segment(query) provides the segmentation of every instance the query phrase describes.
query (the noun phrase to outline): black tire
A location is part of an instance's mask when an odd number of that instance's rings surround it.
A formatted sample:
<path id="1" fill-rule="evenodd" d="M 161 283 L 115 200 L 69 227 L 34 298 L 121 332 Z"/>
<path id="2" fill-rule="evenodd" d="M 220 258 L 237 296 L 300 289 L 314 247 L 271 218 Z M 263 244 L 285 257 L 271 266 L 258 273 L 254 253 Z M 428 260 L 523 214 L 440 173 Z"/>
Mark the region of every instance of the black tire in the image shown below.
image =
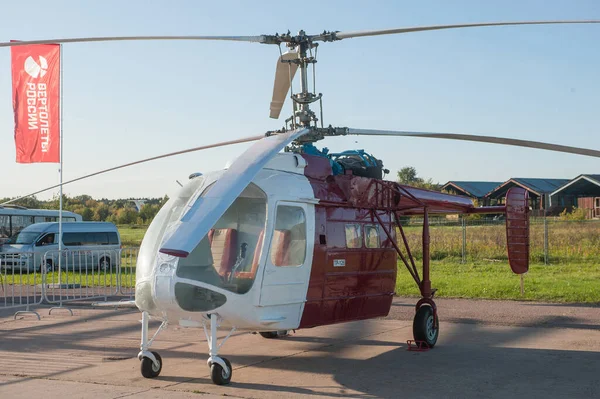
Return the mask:
<path id="1" fill-rule="evenodd" d="M 276 339 L 282 337 L 287 336 L 288 331 L 286 330 L 280 330 L 276 331 L 260 332 L 259 333 L 263 338 L 270 339 Z"/>
<path id="2" fill-rule="evenodd" d="M 52 260 L 48 259 L 45 262 L 46 272 L 49 273 L 53 272 L 54 270 L 54 266 Z"/>
<path id="3" fill-rule="evenodd" d="M 413 336 L 415 341 L 425 341 L 430 348 L 434 347 L 439 336 L 439 322 L 436 314 L 434 321 L 433 309 L 429 306 L 425 305 L 420 307 L 417 311 L 413 323 Z"/>
<path id="4" fill-rule="evenodd" d="M 231 364 L 226 358 L 221 358 L 225 363 L 230 371 L 226 373 L 222 366 L 217 363 L 213 362 L 210 367 L 211 371 L 211 379 L 214 384 L 219 385 L 226 385 L 230 383 L 233 371 Z"/>
<path id="5" fill-rule="evenodd" d="M 157 368 L 151 359 L 147 357 L 143 357 L 141 361 L 141 373 L 144 378 L 153 378 L 158 377 L 162 369 L 162 360 L 160 356 L 157 352 L 151 352 L 155 357 L 159 364 Z"/>
<path id="6" fill-rule="evenodd" d="M 109 257 L 103 257 L 99 260 L 98 267 L 98 271 L 102 272 L 106 272 L 110 270 L 110 268 L 111 262 Z"/>

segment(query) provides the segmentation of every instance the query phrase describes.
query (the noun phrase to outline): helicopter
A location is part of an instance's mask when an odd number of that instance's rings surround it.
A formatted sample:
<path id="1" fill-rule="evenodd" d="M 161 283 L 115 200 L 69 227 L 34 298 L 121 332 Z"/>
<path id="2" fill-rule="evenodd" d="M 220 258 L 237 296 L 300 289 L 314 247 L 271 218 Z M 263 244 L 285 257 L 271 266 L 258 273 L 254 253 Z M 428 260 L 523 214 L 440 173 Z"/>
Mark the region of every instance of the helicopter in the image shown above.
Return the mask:
<path id="1" fill-rule="evenodd" d="M 406 266 L 422 296 L 415 305 L 413 340 L 429 348 L 435 347 L 440 331 L 438 313 L 431 281 L 429 215 L 456 214 L 505 214 L 509 265 L 515 274 L 524 274 L 529 268 L 529 212 L 527 191 L 511 187 L 502 206 L 477 207 L 467 198 L 408 186 L 384 179 L 387 172 L 380 159 L 362 150 L 351 150 L 333 153 L 314 145 L 326 137 L 350 135 L 435 138 L 500 144 L 600 157 L 600 151 L 526 140 L 465 134 L 362 129 L 323 125 L 322 108 L 320 117 L 311 109 L 311 104 L 322 101 L 322 94 L 309 91 L 308 68 L 316 63 L 315 50 L 319 44 L 360 37 L 449 29 L 512 25 L 600 23 L 595 21 L 537 21 L 442 25 L 354 32 L 325 31 L 314 36 L 305 33 L 250 36 L 153 36 L 58 39 L 0 43 L 0 47 L 41 44 L 133 40 L 222 40 L 277 45 L 279 50 L 269 117 L 278 119 L 287 97 L 292 100 L 293 111 L 281 130 L 154 157 L 101 171 L 62 184 L 68 183 L 120 168 L 165 157 L 243 142 L 256 142 L 240 156 L 221 170 L 190 174 L 188 180 L 155 216 L 142 241 L 136 267 L 135 305 L 142 313 L 141 342 L 139 356 L 142 377 L 153 378 L 160 376 L 163 365 L 162 357 L 150 348 L 160 332 L 171 324 L 204 329 L 209 349 L 208 363 L 213 383 L 222 385 L 230 383 L 233 372 L 232 363 L 218 352 L 235 331 L 257 332 L 269 339 L 281 337 L 294 330 L 387 316 L 392 304 L 399 259 Z M 422 243 L 423 259 L 420 274 L 400 219 L 415 214 L 423 217 Z M 162 322 L 153 336 L 149 336 L 149 319 Z M 294 77 L 299 71 L 300 91 L 290 94 Z M 218 329 L 229 330 L 226 336 L 218 340 Z"/>

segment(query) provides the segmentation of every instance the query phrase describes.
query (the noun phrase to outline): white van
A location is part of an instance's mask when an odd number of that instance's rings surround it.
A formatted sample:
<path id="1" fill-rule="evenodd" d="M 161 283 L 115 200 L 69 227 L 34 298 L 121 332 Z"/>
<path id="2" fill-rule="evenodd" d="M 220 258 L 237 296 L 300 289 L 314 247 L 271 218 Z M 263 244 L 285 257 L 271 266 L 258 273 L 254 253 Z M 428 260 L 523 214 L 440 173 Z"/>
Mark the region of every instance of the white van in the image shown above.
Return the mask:
<path id="1" fill-rule="evenodd" d="M 118 229 L 113 223 L 103 222 L 62 222 L 63 247 L 62 256 L 60 260 L 61 269 L 76 272 L 91 269 L 102 271 L 114 270 L 119 260 L 121 243 Z M 45 263 L 48 271 L 57 270 L 59 263 L 59 247 L 58 242 L 59 222 L 38 223 L 28 226 L 12 237 L 0 247 L 0 267 L 8 269 L 27 271 L 41 270 L 41 266 Z"/>

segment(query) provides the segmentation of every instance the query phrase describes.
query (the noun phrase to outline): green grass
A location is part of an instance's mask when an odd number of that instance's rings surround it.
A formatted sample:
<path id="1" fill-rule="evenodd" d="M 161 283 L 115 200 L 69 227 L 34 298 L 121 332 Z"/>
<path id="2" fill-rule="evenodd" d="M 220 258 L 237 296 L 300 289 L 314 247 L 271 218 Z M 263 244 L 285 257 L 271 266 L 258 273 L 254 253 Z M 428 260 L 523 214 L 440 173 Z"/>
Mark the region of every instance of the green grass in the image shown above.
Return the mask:
<path id="1" fill-rule="evenodd" d="M 462 232 L 461 227 L 440 226 L 431 228 L 432 286 L 438 289 L 436 297 L 476 298 L 549 301 L 554 302 L 582 302 L 589 303 L 600 302 L 600 226 L 594 222 L 549 223 L 550 265 L 543 265 L 543 226 L 533 225 L 531 229 L 531 242 L 532 264 L 524 279 L 525 295 L 520 295 L 520 277 L 512 273 L 506 260 L 506 239 L 504 226 L 467 226 L 467 264 L 461 264 Z M 124 247 L 139 247 L 147 226 L 118 226 Z M 419 292 L 412 279 L 401 263 L 396 284 L 398 295 L 418 296 Z M 414 256 L 421 259 L 421 228 L 410 226 L 406 231 Z M 62 282 L 85 284 L 85 275 L 61 273 Z M 95 274 L 95 284 L 109 282 L 114 286 L 117 278 L 116 273 L 106 274 Z M 134 286 L 135 272 L 134 267 L 131 274 L 121 276 L 124 288 Z M 15 279 L 15 283 L 41 284 L 40 274 L 34 283 L 34 275 L 23 275 L 23 280 Z M 58 282 L 58 273 L 49 275 L 49 281 Z M 11 284 L 13 279 L 8 275 L 6 283 Z M 135 266 L 135 257 L 128 263 Z"/>
<path id="2" fill-rule="evenodd" d="M 530 300 L 554 302 L 600 303 L 600 267 L 594 264 L 584 263 L 561 265 L 551 265 L 535 264 L 531 265 L 528 273 L 524 275 L 524 296 L 520 292 L 520 277 L 511 272 L 507 262 L 471 262 L 464 264 L 453 262 L 433 261 L 431 268 L 432 287 L 437 288 L 436 297 L 495 299 L 524 300 Z M 419 292 L 414 281 L 401 263 L 396 284 L 396 291 L 398 295 L 409 296 L 419 296 Z"/>
<path id="3" fill-rule="evenodd" d="M 139 247 L 146 231 L 149 226 L 137 226 L 119 225 L 118 228 L 122 243 L 123 247 Z"/>
<path id="4" fill-rule="evenodd" d="M 506 262 L 472 262 L 465 264 L 451 262 L 433 261 L 431 270 L 432 286 L 438 289 L 436 297 L 520 300 L 530 300 L 554 302 L 600 303 L 600 267 L 586 263 L 563 265 L 551 265 L 535 264 L 530 267 L 530 271 L 524 277 L 524 295 L 520 295 L 520 277 L 512 273 Z M 48 275 L 47 283 L 78 284 L 84 286 L 117 286 L 117 273 L 90 273 L 88 275 L 75 273 L 62 273 L 54 272 Z M 401 264 L 396 283 L 396 294 L 404 296 L 419 296 L 419 292 L 414 281 Z M 43 283 L 40 274 L 25 274 L 21 276 L 7 276 L 4 283 L 8 285 L 12 284 L 35 285 Z M 135 268 L 133 267 L 121 275 L 121 284 L 125 289 L 135 286 Z"/>

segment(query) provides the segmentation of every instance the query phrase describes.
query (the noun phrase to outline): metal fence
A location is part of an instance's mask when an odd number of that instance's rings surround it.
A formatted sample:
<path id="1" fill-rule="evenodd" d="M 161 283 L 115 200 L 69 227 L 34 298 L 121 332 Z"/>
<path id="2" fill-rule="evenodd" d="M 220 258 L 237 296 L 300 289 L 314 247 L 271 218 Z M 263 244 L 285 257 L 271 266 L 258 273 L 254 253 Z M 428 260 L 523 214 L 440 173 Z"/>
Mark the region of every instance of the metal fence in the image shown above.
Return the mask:
<path id="1" fill-rule="evenodd" d="M 460 217 L 455 219 L 433 218 L 430 222 L 431 258 L 435 260 L 444 259 L 463 262 L 478 260 L 507 261 L 505 220 L 499 219 Z M 599 262 L 600 258 L 600 220 L 562 220 L 558 218 L 530 218 L 530 263 L 561 264 Z M 412 250 L 418 258 L 422 258 L 421 239 L 422 219 L 411 218 L 403 221 L 403 225 Z"/>
<path id="2" fill-rule="evenodd" d="M 72 302 L 92 300 L 101 301 L 113 300 L 117 298 L 127 300 L 133 299 L 135 290 L 135 267 L 138 249 L 133 247 L 114 250 L 76 250 L 49 251 L 45 253 L 22 252 L 8 253 L 0 253 L 0 310 L 6 309 L 15 310 L 15 317 L 22 313 L 31 313 L 40 316 L 34 309 L 42 305 L 51 305 L 50 311 L 57 309 L 66 309 L 72 313 L 67 304 Z"/>

